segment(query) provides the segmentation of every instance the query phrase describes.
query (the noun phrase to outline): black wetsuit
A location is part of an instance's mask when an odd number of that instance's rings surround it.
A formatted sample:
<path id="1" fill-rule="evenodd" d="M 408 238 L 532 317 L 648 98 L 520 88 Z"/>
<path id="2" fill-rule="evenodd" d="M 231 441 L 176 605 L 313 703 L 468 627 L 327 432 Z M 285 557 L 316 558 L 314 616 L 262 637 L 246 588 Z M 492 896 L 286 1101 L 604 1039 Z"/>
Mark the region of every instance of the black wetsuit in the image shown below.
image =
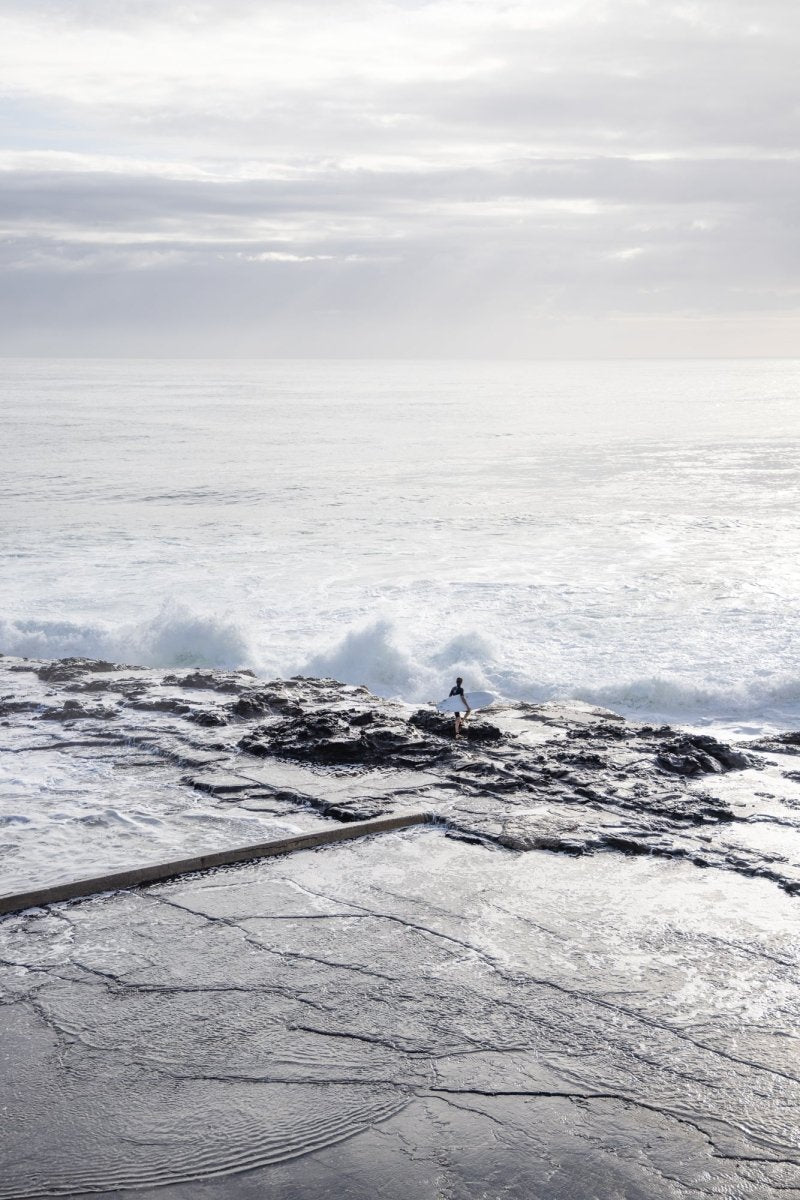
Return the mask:
<path id="1" fill-rule="evenodd" d="M 465 696 L 463 686 L 458 685 L 454 685 L 449 694 L 449 697 L 458 696 L 465 700 Z"/>

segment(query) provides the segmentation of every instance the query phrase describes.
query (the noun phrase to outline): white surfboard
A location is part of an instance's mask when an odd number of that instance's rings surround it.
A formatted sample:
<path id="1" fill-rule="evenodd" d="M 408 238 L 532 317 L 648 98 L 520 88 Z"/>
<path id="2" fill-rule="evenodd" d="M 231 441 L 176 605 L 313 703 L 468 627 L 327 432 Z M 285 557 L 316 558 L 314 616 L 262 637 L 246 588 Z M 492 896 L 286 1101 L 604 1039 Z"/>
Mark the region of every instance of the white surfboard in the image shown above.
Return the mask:
<path id="1" fill-rule="evenodd" d="M 483 690 L 471 693 L 466 693 L 466 700 L 472 710 L 484 708 L 492 704 L 496 697 L 492 694 Z M 466 711 L 462 697 L 457 695 L 448 697 L 437 703 L 436 708 L 442 712 L 449 712 Z"/>

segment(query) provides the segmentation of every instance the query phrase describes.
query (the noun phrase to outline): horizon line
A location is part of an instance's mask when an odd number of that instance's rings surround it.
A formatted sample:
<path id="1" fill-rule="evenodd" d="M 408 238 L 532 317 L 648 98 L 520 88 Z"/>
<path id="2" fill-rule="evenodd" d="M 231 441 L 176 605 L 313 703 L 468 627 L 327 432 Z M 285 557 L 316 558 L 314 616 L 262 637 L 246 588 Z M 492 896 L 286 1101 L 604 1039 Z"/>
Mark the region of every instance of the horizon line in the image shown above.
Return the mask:
<path id="1" fill-rule="evenodd" d="M 534 363 L 627 362 L 720 362 L 775 361 L 800 362 L 800 355 L 741 354 L 737 355 L 603 355 L 567 356 L 415 355 L 341 355 L 215 354 L 173 354 L 155 353 L 125 354 L 5 353 L 0 351 L 0 360 L 132 361 L 236 361 L 333 362 L 449 362 Z"/>

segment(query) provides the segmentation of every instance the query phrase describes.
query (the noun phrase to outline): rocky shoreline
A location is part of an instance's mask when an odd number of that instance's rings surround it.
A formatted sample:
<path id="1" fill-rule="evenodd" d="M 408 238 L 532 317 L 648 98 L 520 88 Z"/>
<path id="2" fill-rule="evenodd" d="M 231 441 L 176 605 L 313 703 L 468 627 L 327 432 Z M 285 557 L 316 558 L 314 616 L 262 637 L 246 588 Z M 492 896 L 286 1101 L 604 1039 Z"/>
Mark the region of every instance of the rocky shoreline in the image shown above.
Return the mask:
<path id="1" fill-rule="evenodd" d="M 82 659 L 48 662 L 0 657 L 0 865 L 6 894 L 46 869 L 50 881 L 193 849 L 337 829 L 374 817 L 424 813 L 424 824 L 16 913 L 0 919 L 0 1108 L 4 1111 L 0 1200 L 31 1200 L 51 1195 L 151 1200 L 433 1200 L 562 1200 L 566 1195 L 596 1200 L 789 1200 L 800 1195 L 799 940 L 795 894 L 800 888 L 800 737 L 793 733 L 729 746 L 703 733 L 631 722 L 587 704 L 500 704 L 469 721 L 464 739 L 432 709 L 377 699 L 365 689 L 322 679 L 259 680 L 246 671 L 162 671 Z"/>
<path id="2" fill-rule="evenodd" d="M 800 892 L 800 867 L 788 857 L 747 842 L 747 827 L 769 823 L 797 829 L 800 799 L 782 794 L 797 783 L 791 756 L 800 754 L 800 732 L 730 746 L 707 734 L 627 721 L 610 711 L 579 703 L 500 703 L 466 723 L 464 737 L 454 740 L 452 720 L 429 708 L 378 699 L 365 688 L 314 678 L 259 681 L 250 672 L 213 670 L 161 671 L 78 658 L 45 662 L 0 657 L 0 722 L 6 748 L 23 757 L 49 748 L 64 753 L 97 747 L 143 764 L 180 767 L 180 786 L 234 804 L 278 811 L 311 811 L 333 821 L 365 821 L 412 805 L 424 809 L 453 836 L 519 851 L 537 849 L 576 855 L 606 851 L 686 859 L 699 867 L 714 867 L 769 879 L 791 894 Z M 744 773 L 751 789 L 720 790 L 719 779 Z"/>

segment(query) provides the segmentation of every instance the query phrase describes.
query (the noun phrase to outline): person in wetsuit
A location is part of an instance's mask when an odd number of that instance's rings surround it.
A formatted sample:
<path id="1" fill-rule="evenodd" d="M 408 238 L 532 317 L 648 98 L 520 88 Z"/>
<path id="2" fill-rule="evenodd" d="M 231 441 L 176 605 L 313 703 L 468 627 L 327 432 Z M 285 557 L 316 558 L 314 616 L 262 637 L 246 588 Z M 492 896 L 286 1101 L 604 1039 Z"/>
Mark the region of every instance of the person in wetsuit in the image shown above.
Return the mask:
<path id="1" fill-rule="evenodd" d="M 471 711 L 470 707 L 467 701 L 463 687 L 463 677 L 457 677 L 455 685 L 450 690 L 449 697 L 459 696 L 464 704 L 465 712 L 463 718 L 460 711 L 455 711 L 455 737 L 460 736 L 462 723 L 462 720 L 466 720 Z"/>

